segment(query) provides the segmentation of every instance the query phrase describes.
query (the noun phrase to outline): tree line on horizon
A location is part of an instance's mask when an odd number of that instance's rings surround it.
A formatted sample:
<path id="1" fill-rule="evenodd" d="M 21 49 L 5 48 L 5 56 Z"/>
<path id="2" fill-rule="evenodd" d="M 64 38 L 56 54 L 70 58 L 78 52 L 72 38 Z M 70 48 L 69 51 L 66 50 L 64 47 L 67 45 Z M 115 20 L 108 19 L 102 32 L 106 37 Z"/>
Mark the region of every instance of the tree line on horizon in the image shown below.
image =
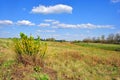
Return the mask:
<path id="1" fill-rule="evenodd" d="M 116 44 L 120 44 L 120 33 L 112 34 L 114 33 L 107 35 L 109 36 L 102 35 L 99 37 L 95 37 L 89 38 L 91 37 L 87 38 L 86 38 L 82 40 L 77 40 L 71 41 L 69 42 L 75 43 L 81 42 L 92 43 L 103 43 Z M 54 38 L 48 38 L 44 39 L 41 40 L 45 41 L 50 41 L 63 42 L 67 42 L 69 41 L 63 40 L 57 40 Z"/>
<path id="2" fill-rule="evenodd" d="M 95 43 L 103 43 L 116 44 L 120 44 L 120 33 L 112 34 L 114 33 L 110 34 L 109 35 L 105 37 L 105 35 L 102 35 L 99 37 L 86 38 L 81 41 L 84 42 L 90 43 L 88 42 Z M 79 40 L 77 41 L 73 41 L 76 42 L 81 42 Z"/>
<path id="3" fill-rule="evenodd" d="M 49 41 L 62 42 L 68 42 L 77 43 L 81 42 L 90 43 L 102 43 L 115 44 L 120 44 L 120 33 L 115 33 L 117 34 L 110 33 L 112 34 L 107 35 L 109 36 L 102 35 L 98 37 L 92 37 L 84 38 L 83 40 L 79 40 L 69 41 L 63 39 L 59 40 L 58 40 L 54 38 L 50 38 L 42 39 L 41 37 L 41 41 Z M 11 39 L 13 38 L 8 38 Z M 36 40 L 36 39 L 35 38 L 35 40 Z"/>

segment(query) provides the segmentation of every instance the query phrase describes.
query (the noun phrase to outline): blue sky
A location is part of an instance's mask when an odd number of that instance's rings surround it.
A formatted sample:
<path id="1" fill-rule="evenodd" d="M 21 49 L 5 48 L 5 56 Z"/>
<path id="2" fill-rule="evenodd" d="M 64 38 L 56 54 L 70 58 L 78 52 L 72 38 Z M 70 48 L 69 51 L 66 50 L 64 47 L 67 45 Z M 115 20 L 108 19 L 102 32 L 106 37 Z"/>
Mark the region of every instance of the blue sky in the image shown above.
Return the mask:
<path id="1" fill-rule="evenodd" d="M 48 38 L 53 37 L 57 39 L 74 40 L 81 40 L 88 37 L 95 37 L 103 35 L 107 35 L 106 36 L 111 33 L 120 33 L 120 0 L 0 0 L 0 36 L 1 38 L 18 37 L 20 32 L 23 32 L 28 35 L 32 34 L 35 38 L 38 34 L 39 35 L 43 38 Z"/>

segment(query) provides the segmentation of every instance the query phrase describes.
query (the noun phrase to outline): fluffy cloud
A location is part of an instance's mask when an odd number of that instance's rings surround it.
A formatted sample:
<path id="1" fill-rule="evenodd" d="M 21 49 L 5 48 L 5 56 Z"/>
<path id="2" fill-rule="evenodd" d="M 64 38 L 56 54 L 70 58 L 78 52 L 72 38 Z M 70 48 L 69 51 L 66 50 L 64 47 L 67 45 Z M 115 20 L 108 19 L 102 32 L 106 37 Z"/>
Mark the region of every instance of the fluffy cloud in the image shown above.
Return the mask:
<path id="1" fill-rule="evenodd" d="M 14 23 L 10 20 L 0 20 L 0 25 L 12 25 Z"/>
<path id="2" fill-rule="evenodd" d="M 50 19 L 46 19 L 43 21 L 53 24 L 59 24 L 60 22 L 56 20 Z"/>
<path id="3" fill-rule="evenodd" d="M 42 27 L 47 27 L 51 26 L 53 28 L 73 28 L 80 29 L 78 28 L 83 29 L 99 29 L 103 28 L 110 29 L 114 29 L 114 26 L 112 25 L 98 25 L 89 23 L 85 24 L 71 24 L 61 23 L 60 21 L 49 19 L 44 20 L 45 23 L 39 23 L 41 24 L 37 25 L 36 24 L 31 22 L 27 20 L 23 20 L 17 21 L 15 25 L 26 26 L 36 26 L 34 25 Z M 11 21 L 9 20 L 0 20 L 0 25 L 12 25 L 15 24 Z M 51 31 L 47 30 L 49 31 L 43 31 L 46 32 L 53 32 L 55 31 Z"/>
<path id="4" fill-rule="evenodd" d="M 54 6 L 48 6 L 40 5 L 36 7 L 33 7 L 32 11 L 30 12 L 34 13 L 47 14 L 54 14 L 67 13 L 72 13 L 73 8 L 71 6 L 60 4 L 58 4 Z"/>
<path id="5" fill-rule="evenodd" d="M 120 2 L 120 0 L 110 0 L 114 3 L 116 3 Z"/>
<path id="6" fill-rule="evenodd" d="M 50 19 L 46 19 L 43 21 L 48 22 L 54 22 L 56 20 Z"/>
<path id="7" fill-rule="evenodd" d="M 90 29 L 103 28 L 108 28 L 112 29 L 114 27 L 111 25 L 95 25 L 90 23 L 84 24 L 68 24 L 60 23 L 56 25 L 54 25 L 58 28 L 83 28 Z"/>
<path id="8" fill-rule="evenodd" d="M 55 30 L 37 30 L 37 32 L 55 32 Z"/>
<path id="9" fill-rule="evenodd" d="M 55 25 L 60 24 L 60 22 L 58 21 L 53 21 L 52 24 Z"/>
<path id="10" fill-rule="evenodd" d="M 48 20 L 53 28 L 75 28 L 88 29 L 95 29 L 100 28 L 98 29 L 103 28 L 113 29 L 115 27 L 112 25 L 97 25 L 89 23 L 85 24 L 69 24 L 61 23 L 60 21 L 54 20 L 48 19 L 50 20 Z"/>
<path id="11" fill-rule="evenodd" d="M 17 21 L 17 25 L 28 26 L 34 26 L 35 24 L 27 20 L 20 20 L 22 21 Z"/>
<path id="12" fill-rule="evenodd" d="M 47 23 L 46 23 L 41 23 L 37 26 L 43 27 L 47 27 L 51 25 Z"/>

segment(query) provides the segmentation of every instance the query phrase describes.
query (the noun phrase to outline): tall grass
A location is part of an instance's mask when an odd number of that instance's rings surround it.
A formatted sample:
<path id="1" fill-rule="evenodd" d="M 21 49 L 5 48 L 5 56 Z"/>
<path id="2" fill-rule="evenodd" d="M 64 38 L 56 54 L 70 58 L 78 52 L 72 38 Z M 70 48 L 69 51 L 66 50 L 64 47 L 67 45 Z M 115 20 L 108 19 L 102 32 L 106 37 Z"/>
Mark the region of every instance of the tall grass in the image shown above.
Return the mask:
<path id="1" fill-rule="evenodd" d="M 28 37 L 28 36 L 23 33 L 20 33 L 20 39 L 14 39 L 15 47 L 15 51 L 17 54 L 16 59 L 17 57 L 17 61 L 22 63 L 26 65 L 28 64 L 31 65 L 38 65 L 43 66 L 43 59 L 47 49 L 47 44 L 43 42 L 40 41 L 40 37 L 39 37 L 35 40 L 33 36 Z"/>

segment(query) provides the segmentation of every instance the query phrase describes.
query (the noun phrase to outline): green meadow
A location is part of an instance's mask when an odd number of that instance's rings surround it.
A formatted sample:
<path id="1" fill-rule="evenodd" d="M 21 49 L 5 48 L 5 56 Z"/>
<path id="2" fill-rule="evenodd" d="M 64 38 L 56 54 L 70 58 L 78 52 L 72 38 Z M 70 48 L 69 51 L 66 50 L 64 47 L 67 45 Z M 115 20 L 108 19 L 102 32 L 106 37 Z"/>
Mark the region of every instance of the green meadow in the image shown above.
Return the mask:
<path id="1" fill-rule="evenodd" d="M 87 43 L 79 42 L 81 43 L 76 43 L 74 44 L 79 45 L 85 47 L 90 47 L 102 49 L 107 50 L 116 51 L 120 51 L 120 45 L 118 44 L 109 44 L 97 43 Z"/>
<path id="2" fill-rule="evenodd" d="M 14 43 L 12 39 L 0 39 L 0 80 L 120 80 L 120 45 L 111 44 L 107 44 L 89 43 L 79 43 L 61 42 L 43 41 L 43 43 L 47 43 L 47 50 L 43 60 L 44 67 L 33 65 L 25 65 L 16 61 L 16 53 L 14 50 Z M 28 62 L 31 60 L 29 59 L 28 58 L 26 62 Z"/>

